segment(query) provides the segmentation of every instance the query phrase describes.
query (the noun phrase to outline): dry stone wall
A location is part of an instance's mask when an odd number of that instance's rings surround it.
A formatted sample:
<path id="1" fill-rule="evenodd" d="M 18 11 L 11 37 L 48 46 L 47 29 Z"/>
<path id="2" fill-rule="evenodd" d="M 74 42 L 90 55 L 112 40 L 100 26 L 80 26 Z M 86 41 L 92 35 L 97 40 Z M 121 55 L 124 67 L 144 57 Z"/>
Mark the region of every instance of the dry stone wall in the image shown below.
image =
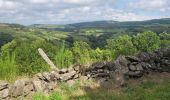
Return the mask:
<path id="1" fill-rule="evenodd" d="M 112 79 L 116 82 L 119 86 L 124 85 L 125 79 L 130 78 L 138 78 L 143 76 L 143 75 L 153 71 L 160 72 L 170 72 L 170 48 L 166 48 L 168 49 L 161 49 L 151 53 L 141 53 L 136 56 L 120 56 L 113 62 L 105 62 L 107 61 L 93 63 L 93 64 L 89 66 L 81 65 L 77 64 L 73 65 L 66 69 L 62 69 L 58 71 L 45 72 L 36 74 L 33 78 L 29 79 L 25 79 L 17 80 L 13 83 L 15 84 L 10 84 L 4 81 L 0 81 L 0 100 L 10 100 L 27 97 L 32 97 L 33 94 L 38 91 L 44 92 L 46 94 L 50 93 L 52 91 L 56 88 L 57 88 L 57 83 L 61 81 L 66 81 L 64 82 L 81 78 L 81 76 L 85 77 L 87 79 L 94 79 L 102 81 L 106 81 Z"/>

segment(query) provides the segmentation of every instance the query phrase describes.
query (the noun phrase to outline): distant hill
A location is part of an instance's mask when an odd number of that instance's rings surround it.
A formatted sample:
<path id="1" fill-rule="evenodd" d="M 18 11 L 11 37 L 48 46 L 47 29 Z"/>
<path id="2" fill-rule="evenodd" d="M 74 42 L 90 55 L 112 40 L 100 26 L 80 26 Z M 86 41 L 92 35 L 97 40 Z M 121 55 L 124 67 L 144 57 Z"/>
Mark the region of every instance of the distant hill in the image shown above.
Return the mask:
<path id="1" fill-rule="evenodd" d="M 107 21 L 98 21 L 88 22 L 76 23 L 72 24 L 68 24 L 68 26 L 72 26 L 80 28 L 95 27 L 119 27 L 123 26 L 121 27 L 126 26 L 137 26 L 152 25 L 170 25 L 170 18 L 165 18 L 163 19 L 157 19 L 142 21 L 128 21 L 124 22 L 112 21 L 111 20 Z"/>

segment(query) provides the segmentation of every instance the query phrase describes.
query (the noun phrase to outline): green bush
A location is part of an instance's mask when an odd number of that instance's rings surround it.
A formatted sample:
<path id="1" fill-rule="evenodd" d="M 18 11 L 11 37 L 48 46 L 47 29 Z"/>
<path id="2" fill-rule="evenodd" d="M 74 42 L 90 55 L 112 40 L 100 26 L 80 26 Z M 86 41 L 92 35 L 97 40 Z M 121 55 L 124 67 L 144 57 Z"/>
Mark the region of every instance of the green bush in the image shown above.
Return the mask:
<path id="1" fill-rule="evenodd" d="M 157 34 L 153 32 L 149 31 L 148 31 L 141 33 L 136 36 L 133 37 L 133 43 L 138 50 L 144 52 L 149 52 L 159 48 L 160 46 L 160 39 L 158 35 L 157 37 Z"/>
<path id="2" fill-rule="evenodd" d="M 161 47 L 163 48 L 170 47 L 170 34 L 169 34 L 165 32 L 164 32 L 160 34 L 159 35 L 161 42 Z"/>
<path id="3" fill-rule="evenodd" d="M 131 55 L 136 53 L 136 49 L 131 40 L 131 39 L 132 38 L 127 35 L 122 35 L 124 36 L 119 36 L 119 37 L 107 40 L 107 43 L 106 48 L 110 50 L 111 50 L 111 52 L 116 56 L 112 58 L 115 58 L 120 55 L 122 54 L 123 55 Z"/>

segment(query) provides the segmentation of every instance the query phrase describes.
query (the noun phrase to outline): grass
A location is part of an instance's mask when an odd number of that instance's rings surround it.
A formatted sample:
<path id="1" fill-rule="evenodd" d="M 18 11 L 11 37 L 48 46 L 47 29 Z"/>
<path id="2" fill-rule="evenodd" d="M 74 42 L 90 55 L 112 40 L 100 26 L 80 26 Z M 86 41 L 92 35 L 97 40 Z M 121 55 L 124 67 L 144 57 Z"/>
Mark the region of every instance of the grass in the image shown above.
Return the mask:
<path id="1" fill-rule="evenodd" d="M 95 85 L 98 83 L 91 83 L 87 81 L 84 83 L 76 82 L 74 85 L 70 86 L 66 83 L 60 83 L 59 85 L 60 89 L 57 90 L 53 93 L 48 96 L 44 96 L 43 94 L 34 96 L 34 100 L 74 100 L 169 100 L 170 98 L 170 80 L 164 80 L 164 81 L 160 83 L 150 80 L 148 80 L 144 82 L 137 85 L 129 84 L 126 86 L 122 88 L 113 88 L 106 86 L 106 87 Z M 85 85 L 82 85 L 83 84 Z"/>
<path id="2" fill-rule="evenodd" d="M 15 62 L 15 55 L 10 56 L 12 57 L 7 57 L 7 59 L 5 60 L 0 59 L 0 80 L 5 80 L 11 82 L 15 80 L 17 75 L 18 70 L 16 65 Z"/>

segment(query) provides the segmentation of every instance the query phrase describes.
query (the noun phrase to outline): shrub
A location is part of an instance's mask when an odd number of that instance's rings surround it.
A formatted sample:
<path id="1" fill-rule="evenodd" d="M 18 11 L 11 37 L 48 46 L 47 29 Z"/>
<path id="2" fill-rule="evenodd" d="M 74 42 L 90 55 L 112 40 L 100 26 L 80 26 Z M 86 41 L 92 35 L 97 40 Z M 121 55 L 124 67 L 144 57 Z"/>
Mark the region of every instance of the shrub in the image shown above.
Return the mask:
<path id="1" fill-rule="evenodd" d="M 116 38 L 107 40 L 107 43 L 106 48 L 110 50 L 111 50 L 111 51 L 115 57 L 112 58 L 114 58 L 120 55 L 120 54 L 125 55 L 131 55 L 135 53 L 136 53 L 136 49 L 131 40 L 131 39 L 132 38 L 127 35 L 122 35 L 124 36 L 120 36 Z"/>
<path id="2" fill-rule="evenodd" d="M 140 34 L 138 34 L 138 35 L 133 37 L 133 43 L 138 50 L 144 52 L 149 52 L 159 48 L 160 46 L 160 39 L 157 35 L 156 33 L 149 31 L 145 31 L 147 32 L 144 32 Z"/>
<path id="3" fill-rule="evenodd" d="M 170 47 L 170 34 L 169 34 L 165 32 L 164 32 L 160 34 L 159 35 L 161 42 L 161 46 L 162 48 L 166 47 Z"/>

